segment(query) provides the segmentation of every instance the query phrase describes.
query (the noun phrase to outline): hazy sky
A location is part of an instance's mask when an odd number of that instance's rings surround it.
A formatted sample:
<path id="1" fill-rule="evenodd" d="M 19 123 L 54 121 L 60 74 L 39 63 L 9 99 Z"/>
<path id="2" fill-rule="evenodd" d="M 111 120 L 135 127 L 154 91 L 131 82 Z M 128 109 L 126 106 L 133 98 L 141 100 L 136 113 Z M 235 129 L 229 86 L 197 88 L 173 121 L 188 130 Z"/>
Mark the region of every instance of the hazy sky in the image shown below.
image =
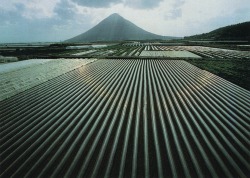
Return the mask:
<path id="1" fill-rule="evenodd" d="M 185 36 L 208 32 L 219 27 L 247 21 L 250 21 L 250 0 L 111 0 L 107 1 L 103 0 L 1 0 L 0 5 L 0 18 L 1 22 L 0 29 L 0 43 L 11 42 L 34 42 L 57 41 L 62 41 L 82 33 L 86 31 L 108 16 L 113 13 L 118 13 L 125 18 L 131 21 L 140 27 L 146 30 L 157 34 L 169 36 Z"/>

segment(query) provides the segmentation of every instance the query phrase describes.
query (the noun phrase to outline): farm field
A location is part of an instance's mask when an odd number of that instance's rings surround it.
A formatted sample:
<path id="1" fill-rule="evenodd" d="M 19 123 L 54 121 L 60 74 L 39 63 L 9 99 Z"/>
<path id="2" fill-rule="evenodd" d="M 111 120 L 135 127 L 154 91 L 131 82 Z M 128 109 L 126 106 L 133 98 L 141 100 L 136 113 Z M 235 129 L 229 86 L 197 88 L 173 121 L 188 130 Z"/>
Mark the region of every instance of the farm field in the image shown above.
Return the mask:
<path id="1" fill-rule="evenodd" d="M 227 49 L 219 48 L 194 45 L 187 45 L 184 43 L 170 43 L 148 42 L 126 42 L 122 43 L 104 43 L 75 45 L 69 44 L 48 44 L 44 47 L 42 46 L 31 48 L 31 46 L 16 46 L 16 48 L 13 46 L 6 48 L 2 47 L 1 49 L 7 49 L 3 54 L 0 50 L 0 55 L 7 54 L 12 58 L 11 56 L 17 56 L 20 60 L 32 58 L 31 59 L 37 58 L 42 59 L 46 58 L 49 59 L 66 58 L 70 59 L 75 58 L 96 58 L 100 59 L 105 58 L 109 59 L 126 58 L 132 59 L 143 58 L 164 58 L 181 60 L 185 60 L 197 66 L 220 76 L 244 88 L 249 90 L 249 82 L 250 74 L 248 69 L 250 56 L 250 51 L 244 50 L 246 51 L 236 50 L 237 46 L 233 47 L 229 46 L 231 49 Z M 22 47 L 24 48 L 21 50 L 17 50 Z M 17 51 L 14 54 L 13 51 Z M 206 65 L 208 64 L 214 64 L 212 65 Z M 10 50 L 13 52 L 8 52 Z"/>
<path id="2" fill-rule="evenodd" d="M 201 58 L 201 57 L 188 51 L 142 51 L 140 55 L 141 56 L 145 56 L 149 57 L 147 56 L 154 57 L 162 57 L 179 58 Z"/>
<path id="3" fill-rule="evenodd" d="M 250 59 L 250 51 L 244 51 L 232 50 L 216 48 L 200 46 L 167 46 L 148 44 L 147 44 L 139 46 L 136 44 L 116 45 L 94 50 L 91 49 L 89 50 L 84 49 L 84 51 L 78 50 L 78 52 L 71 55 L 75 55 L 85 57 L 83 56 L 90 57 L 100 57 L 109 56 L 136 57 L 140 56 L 147 57 L 163 57 L 161 56 L 170 57 L 179 57 L 186 58 L 195 57 L 199 58 L 200 57 L 212 59 Z"/>
<path id="4" fill-rule="evenodd" d="M 224 59 L 202 60 L 204 59 L 196 60 L 191 59 L 186 61 L 204 70 L 210 71 L 212 73 L 230 81 L 250 91 L 250 60 Z"/>
<path id="5" fill-rule="evenodd" d="M 63 44 L 51 44 L 51 46 L 29 48 L 20 46 L 15 48 L 13 47 L 4 48 L 0 48 L 0 55 L 5 56 L 15 56 L 22 60 L 29 58 L 41 58 L 62 57 L 96 57 L 100 58 L 105 57 L 140 57 L 141 53 L 145 54 L 145 51 L 161 51 L 161 53 L 169 53 L 166 51 L 187 51 L 206 59 L 250 59 L 250 51 L 231 50 L 227 49 L 218 48 L 202 46 L 189 46 L 184 44 L 180 45 L 171 44 L 171 45 L 164 44 L 158 43 L 136 43 L 128 43 L 100 44 L 90 45 L 74 46 Z M 151 55 L 147 57 L 152 57 Z"/>
<path id="6" fill-rule="evenodd" d="M 115 45 L 100 49 L 84 57 L 95 57 L 99 58 L 106 57 L 117 57 L 121 58 L 125 57 L 130 58 L 158 58 L 181 59 L 185 60 L 201 68 L 211 72 L 244 88 L 250 90 L 249 84 L 249 80 L 250 76 L 249 67 L 250 51 L 245 51 L 226 49 L 212 47 L 200 46 L 188 46 L 183 44 L 179 46 L 174 45 L 163 45 L 159 43 L 125 43 L 121 45 Z"/>
<path id="7" fill-rule="evenodd" d="M 34 66 L 34 65 L 43 64 L 50 61 L 50 59 L 38 59 L 40 60 L 34 59 L 29 59 L 31 60 L 26 60 L 17 62 L 9 63 L 4 64 L 4 62 L 0 67 L 0 73 L 4 73 L 14 71 L 19 70 L 23 68 L 26 68 Z"/>
<path id="8" fill-rule="evenodd" d="M 26 90 L 42 83 L 56 77 L 69 71 L 73 70 L 89 63 L 95 61 L 95 59 L 71 59 L 73 60 L 65 59 L 34 59 L 32 60 L 22 61 L 9 64 L 0 65 L 0 76 L 1 74 L 0 83 L 0 101 L 4 99 L 8 98 L 16 94 Z"/>
<path id="9" fill-rule="evenodd" d="M 249 173 L 249 157 L 250 91 L 236 85 L 207 71 L 198 68 L 184 60 L 148 59 L 125 59 L 100 59 L 79 65 L 75 65 L 71 68 L 50 79 L 0 102 L 1 139 L 0 156 L 0 177 L 116 177 L 120 176 L 127 177 L 247 177 Z M 44 64 L 51 64 L 56 61 L 53 60 Z M 65 65 L 62 61 L 60 68 Z M 17 71 L 27 69 L 23 68 Z"/>
<path id="10" fill-rule="evenodd" d="M 71 55 L 78 56 L 79 56 L 87 54 L 96 52 L 96 50 L 87 50 L 87 51 L 76 53 Z"/>

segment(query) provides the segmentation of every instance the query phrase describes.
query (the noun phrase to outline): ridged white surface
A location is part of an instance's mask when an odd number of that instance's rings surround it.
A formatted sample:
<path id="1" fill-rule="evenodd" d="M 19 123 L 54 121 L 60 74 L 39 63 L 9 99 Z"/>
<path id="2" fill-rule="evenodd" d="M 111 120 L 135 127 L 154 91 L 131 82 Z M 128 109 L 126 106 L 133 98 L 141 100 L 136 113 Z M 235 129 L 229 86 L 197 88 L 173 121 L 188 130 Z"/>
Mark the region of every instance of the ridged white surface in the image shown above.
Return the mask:
<path id="1" fill-rule="evenodd" d="M 16 94 L 26 90 L 42 83 L 60 75 L 94 61 L 96 60 L 94 59 L 44 59 L 40 60 L 35 58 L 34 60 L 30 60 L 19 62 L 4 64 L 4 66 L 0 65 L 0 69 L 3 68 L 2 72 L 0 72 L 0 101 L 10 97 Z"/>
<path id="2" fill-rule="evenodd" d="M 249 156 L 250 92 L 208 72 L 199 69 L 184 61 L 158 60 L 98 60 L 97 62 L 78 68 L 8 99 L 0 102 L 1 118 L 0 177 L 119 177 L 249 177 Z"/>

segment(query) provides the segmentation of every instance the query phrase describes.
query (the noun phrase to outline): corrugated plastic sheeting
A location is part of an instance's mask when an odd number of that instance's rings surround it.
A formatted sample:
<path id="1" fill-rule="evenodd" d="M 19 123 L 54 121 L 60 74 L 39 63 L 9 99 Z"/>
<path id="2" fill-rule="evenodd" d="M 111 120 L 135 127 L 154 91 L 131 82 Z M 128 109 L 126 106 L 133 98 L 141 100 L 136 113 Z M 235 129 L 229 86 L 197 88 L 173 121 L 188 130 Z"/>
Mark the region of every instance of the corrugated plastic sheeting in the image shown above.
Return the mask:
<path id="1" fill-rule="evenodd" d="M 193 177 L 249 177 L 249 142 L 250 92 L 208 72 L 199 69 L 184 61 L 156 60 L 98 60 L 98 61 L 62 75 L 4 101 L 0 102 L 1 114 L 1 165 L 1 177 L 63 177 Z"/>

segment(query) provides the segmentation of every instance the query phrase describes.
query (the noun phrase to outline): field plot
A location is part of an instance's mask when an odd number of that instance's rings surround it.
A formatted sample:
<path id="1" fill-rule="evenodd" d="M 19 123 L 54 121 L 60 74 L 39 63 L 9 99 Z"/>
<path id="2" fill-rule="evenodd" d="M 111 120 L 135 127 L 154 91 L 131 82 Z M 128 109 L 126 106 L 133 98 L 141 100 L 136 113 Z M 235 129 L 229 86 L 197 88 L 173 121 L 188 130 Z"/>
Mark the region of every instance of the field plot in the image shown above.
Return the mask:
<path id="1" fill-rule="evenodd" d="M 99 60 L 91 64 L 73 70 L 0 102 L 1 118 L 0 177 L 124 177 L 246 177 L 250 174 L 249 156 L 250 92 L 219 77 L 196 67 L 184 61 L 170 60 Z"/>
<path id="2" fill-rule="evenodd" d="M 206 59 L 207 60 L 201 59 L 193 59 L 187 60 L 187 61 L 196 66 L 200 68 L 208 71 L 225 79 L 246 89 L 250 91 L 250 67 L 249 69 L 250 64 L 250 60 L 226 59 L 221 59 L 215 58 L 217 59 L 210 59 L 212 60 Z"/>
<path id="3" fill-rule="evenodd" d="M 1 65 L 0 66 L 0 74 L 3 73 L 14 71 L 15 71 L 25 68 L 31 67 L 36 65 L 43 64 L 47 62 L 51 61 L 51 59 L 38 59 L 40 60 L 34 59 L 29 59 L 31 60 L 26 60 L 17 62 L 9 63 Z"/>
<path id="4" fill-rule="evenodd" d="M 160 46 L 158 47 L 160 50 L 167 51 L 184 51 L 184 50 L 192 52 L 203 57 L 211 58 L 230 59 L 242 59 L 242 58 L 246 59 L 250 59 L 250 52 L 248 51 L 241 51 L 224 49 L 208 47 L 200 46 Z"/>
<path id="5" fill-rule="evenodd" d="M 90 56 L 94 57 L 111 56 L 121 56 L 128 57 L 135 56 L 170 57 L 178 57 L 199 58 L 204 57 L 202 58 L 221 59 L 250 59 L 250 52 L 248 51 L 241 51 L 224 49 L 208 47 L 200 46 L 171 46 L 155 45 L 148 43 L 149 44 L 144 44 L 140 46 L 132 44 L 127 44 L 110 46 L 99 49 L 91 50 L 93 49 L 87 50 L 85 50 L 81 52 L 74 53 L 71 55 L 80 56 Z"/>
<path id="6" fill-rule="evenodd" d="M 163 57 L 180 58 L 201 58 L 201 57 L 197 55 L 187 51 L 142 51 L 140 55 L 140 56 L 159 57 Z"/>
<path id="7" fill-rule="evenodd" d="M 1 63 L 12 62 L 17 62 L 18 60 L 18 58 L 14 57 L 5 57 L 0 55 L 0 65 Z"/>
<path id="8" fill-rule="evenodd" d="M 34 59 L 32 60 L 22 61 L 13 63 L 0 65 L 0 101 L 28 89 L 67 72 L 87 64 L 91 62 L 95 61 L 95 59 L 77 59 L 71 60 L 67 59 L 54 59 L 56 60 L 48 59 Z"/>
<path id="9" fill-rule="evenodd" d="M 250 59 L 250 52 L 248 51 L 242 51 L 225 49 L 208 47 L 202 46 L 166 46 L 158 44 L 159 45 L 149 44 L 143 44 L 141 45 L 145 48 L 143 50 L 145 51 L 188 51 L 192 53 L 196 54 L 196 56 L 199 56 L 207 58 L 231 59 Z M 166 56 L 161 52 L 157 53 L 149 52 L 148 56 Z M 127 44 L 123 46 L 133 46 L 133 44 Z M 144 52 L 140 55 L 144 56 L 148 52 Z M 172 56 L 173 53 L 168 53 Z M 137 45 L 135 44 L 134 44 L 135 46 Z M 149 54 L 149 53 L 153 53 L 151 54 Z M 166 54 L 168 57 L 167 53 Z"/>
<path id="10" fill-rule="evenodd" d="M 96 52 L 98 50 L 85 50 L 87 51 L 79 52 L 71 55 L 75 56 L 79 56 L 88 54 Z"/>
<path id="11" fill-rule="evenodd" d="M 90 49 L 89 49 L 82 51 L 78 50 L 78 52 L 73 51 L 71 55 L 75 56 L 88 57 L 94 57 L 117 56 L 129 56 L 127 57 L 135 56 L 139 56 L 141 52 L 145 47 L 143 46 L 130 46 L 116 45 L 114 46 L 110 46 L 104 47 L 100 49 L 94 49 L 96 50 Z M 66 54 L 68 55 L 70 52 Z"/>

